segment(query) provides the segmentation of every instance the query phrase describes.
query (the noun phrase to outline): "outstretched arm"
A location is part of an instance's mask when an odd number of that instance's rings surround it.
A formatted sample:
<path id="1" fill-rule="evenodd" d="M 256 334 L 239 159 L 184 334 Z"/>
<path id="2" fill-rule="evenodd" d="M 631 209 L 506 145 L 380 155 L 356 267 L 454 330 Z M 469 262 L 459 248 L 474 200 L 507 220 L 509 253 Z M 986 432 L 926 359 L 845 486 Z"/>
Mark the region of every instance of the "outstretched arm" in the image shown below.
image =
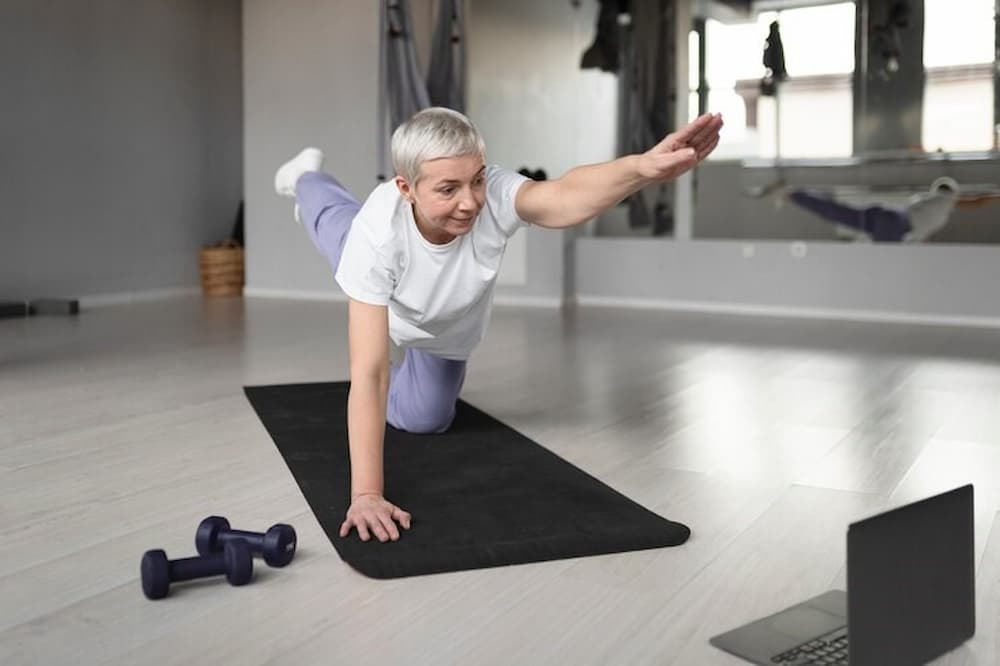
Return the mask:
<path id="1" fill-rule="evenodd" d="M 626 156 L 612 161 L 573 168 L 561 177 L 552 181 L 527 182 L 519 189 L 515 204 L 518 215 L 527 222 L 549 228 L 565 228 L 584 222 L 611 208 L 624 199 L 649 184 L 670 181 L 685 173 L 707 157 L 718 144 L 722 118 L 717 114 L 705 114 L 673 133 L 642 154 Z"/>

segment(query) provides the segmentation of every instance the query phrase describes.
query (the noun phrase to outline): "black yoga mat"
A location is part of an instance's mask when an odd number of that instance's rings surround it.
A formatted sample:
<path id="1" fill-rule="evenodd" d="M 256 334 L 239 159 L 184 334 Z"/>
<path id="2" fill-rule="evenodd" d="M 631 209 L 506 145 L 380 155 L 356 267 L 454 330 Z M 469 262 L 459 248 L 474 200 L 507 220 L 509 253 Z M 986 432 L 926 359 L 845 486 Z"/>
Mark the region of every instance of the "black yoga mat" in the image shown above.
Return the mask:
<path id="1" fill-rule="evenodd" d="M 361 573 L 376 578 L 393 578 L 679 545 L 691 534 L 687 527 L 654 514 L 486 413 L 460 400 L 455 421 L 447 433 L 435 435 L 415 435 L 387 427 L 384 454 L 386 498 L 413 514 L 412 524 L 396 542 L 361 541 L 355 531 L 341 539 L 339 529 L 349 504 L 349 461 L 346 430 L 347 382 L 246 387 L 246 394 L 278 448 L 315 515 L 342 559 Z"/>

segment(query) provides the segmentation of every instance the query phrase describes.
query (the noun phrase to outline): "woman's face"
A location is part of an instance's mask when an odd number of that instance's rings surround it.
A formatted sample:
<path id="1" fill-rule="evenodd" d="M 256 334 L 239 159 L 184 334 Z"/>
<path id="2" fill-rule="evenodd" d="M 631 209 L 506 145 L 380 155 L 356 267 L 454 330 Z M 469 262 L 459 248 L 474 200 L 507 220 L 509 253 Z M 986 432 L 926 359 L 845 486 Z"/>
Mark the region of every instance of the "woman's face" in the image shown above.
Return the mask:
<path id="1" fill-rule="evenodd" d="M 425 162 L 421 165 L 421 175 L 414 186 L 401 177 L 396 178 L 397 186 L 404 197 L 411 202 L 419 231 L 430 243 L 443 244 L 470 231 L 485 201 L 485 167 L 482 156 L 478 154 L 436 159 Z"/>

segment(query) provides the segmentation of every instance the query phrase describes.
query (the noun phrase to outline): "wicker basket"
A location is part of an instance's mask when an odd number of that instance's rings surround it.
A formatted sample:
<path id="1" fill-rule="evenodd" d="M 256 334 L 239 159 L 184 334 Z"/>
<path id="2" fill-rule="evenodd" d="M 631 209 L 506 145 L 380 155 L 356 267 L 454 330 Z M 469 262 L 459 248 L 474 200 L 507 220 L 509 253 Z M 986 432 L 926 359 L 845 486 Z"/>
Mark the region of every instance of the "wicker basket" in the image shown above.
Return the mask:
<path id="1" fill-rule="evenodd" d="M 240 296 L 244 285 L 244 249 L 234 242 L 228 241 L 217 246 L 205 247 L 200 250 L 200 261 L 201 283 L 203 295 L 207 297 Z"/>

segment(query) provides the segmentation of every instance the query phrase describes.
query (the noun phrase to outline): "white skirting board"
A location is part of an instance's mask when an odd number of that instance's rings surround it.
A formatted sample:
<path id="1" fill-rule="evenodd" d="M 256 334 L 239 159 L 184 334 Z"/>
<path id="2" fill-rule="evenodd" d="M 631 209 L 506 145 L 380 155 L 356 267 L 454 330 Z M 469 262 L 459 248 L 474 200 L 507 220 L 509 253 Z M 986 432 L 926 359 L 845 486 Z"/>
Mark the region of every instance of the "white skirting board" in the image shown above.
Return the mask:
<path id="1" fill-rule="evenodd" d="M 942 316 L 886 312 L 815 309 L 811 308 L 781 307 L 728 303 L 706 303 L 690 301 L 671 301 L 644 299 L 631 299 L 585 296 L 578 296 L 576 302 L 578 306 L 613 307 L 640 309 L 648 309 L 765 317 L 830 320 L 967 327 L 986 328 L 1000 328 L 1000 318 Z"/>
<path id="2" fill-rule="evenodd" d="M 243 294 L 248 297 L 273 298 L 295 300 L 305 300 L 347 302 L 347 297 L 339 290 L 324 291 L 275 289 L 271 288 L 246 287 Z M 493 300 L 496 305 L 507 306 L 528 307 L 559 308 L 562 304 L 561 300 L 555 297 L 525 296 L 506 294 L 497 294 Z"/>
<path id="3" fill-rule="evenodd" d="M 122 292 L 81 296 L 79 300 L 81 309 L 145 302 L 192 296 L 202 293 L 199 287 L 175 287 L 173 288 L 163 288 L 126 292 Z"/>

